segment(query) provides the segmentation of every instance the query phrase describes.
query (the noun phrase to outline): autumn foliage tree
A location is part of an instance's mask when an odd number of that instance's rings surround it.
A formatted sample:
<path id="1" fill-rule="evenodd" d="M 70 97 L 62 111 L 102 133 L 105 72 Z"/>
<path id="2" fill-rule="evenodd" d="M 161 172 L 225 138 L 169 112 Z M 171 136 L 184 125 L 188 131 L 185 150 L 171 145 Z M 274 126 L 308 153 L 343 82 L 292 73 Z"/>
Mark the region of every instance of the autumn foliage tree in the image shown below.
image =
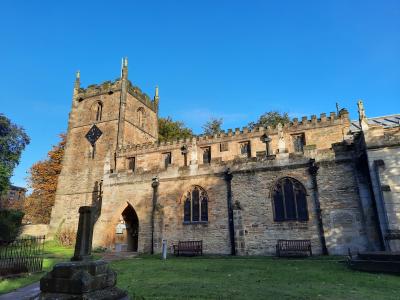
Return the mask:
<path id="1" fill-rule="evenodd" d="M 30 168 L 28 180 L 29 186 L 32 190 L 32 194 L 26 198 L 25 205 L 25 220 L 34 223 L 43 223 L 48 224 L 50 220 L 51 211 L 54 204 L 58 178 L 61 171 L 62 163 L 66 141 L 66 134 L 60 134 L 61 141 L 48 152 L 47 159 L 37 162 Z"/>

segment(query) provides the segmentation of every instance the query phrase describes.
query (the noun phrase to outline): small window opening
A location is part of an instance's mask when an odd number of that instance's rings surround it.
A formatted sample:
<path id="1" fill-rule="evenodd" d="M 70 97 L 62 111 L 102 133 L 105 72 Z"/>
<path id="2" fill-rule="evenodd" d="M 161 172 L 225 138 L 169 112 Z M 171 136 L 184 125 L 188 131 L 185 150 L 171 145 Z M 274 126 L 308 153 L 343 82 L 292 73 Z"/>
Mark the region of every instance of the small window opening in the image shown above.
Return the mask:
<path id="1" fill-rule="evenodd" d="M 169 164 L 170 166 L 172 162 L 172 157 L 171 152 L 165 152 L 167 153 L 163 153 L 164 163 L 165 168 L 168 168 Z"/>
<path id="2" fill-rule="evenodd" d="M 134 171 L 135 169 L 135 157 L 132 157 L 128 158 L 128 170 Z"/>
<path id="3" fill-rule="evenodd" d="M 225 143 L 220 143 L 220 152 L 224 152 L 229 150 L 228 142 L 223 142 Z"/>
<path id="4" fill-rule="evenodd" d="M 99 102 L 97 103 L 96 114 L 96 121 L 101 121 L 102 117 L 102 109 L 103 107 L 101 103 Z"/>
<path id="5" fill-rule="evenodd" d="M 138 126 L 142 128 L 143 128 L 145 124 L 144 125 L 145 120 L 144 122 L 145 116 L 145 112 L 143 107 L 140 107 L 137 111 L 137 116 Z"/>
<path id="6" fill-rule="evenodd" d="M 250 142 L 248 141 L 244 142 L 242 142 L 238 145 L 240 145 L 240 155 L 243 157 L 250 157 L 251 155 Z"/>
<path id="7" fill-rule="evenodd" d="M 294 152 L 303 152 L 303 149 L 305 144 L 305 140 L 304 133 L 296 135 L 292 135 L 293 144 L 294 150 Z"/>
<path id="8" fill-rule="evenodd" d="M 203 164 L 209 164 L 211 161 L 211 148 L 209 147 L 203 147 L 205 148 L 201 148 L 203 152 Z"/>

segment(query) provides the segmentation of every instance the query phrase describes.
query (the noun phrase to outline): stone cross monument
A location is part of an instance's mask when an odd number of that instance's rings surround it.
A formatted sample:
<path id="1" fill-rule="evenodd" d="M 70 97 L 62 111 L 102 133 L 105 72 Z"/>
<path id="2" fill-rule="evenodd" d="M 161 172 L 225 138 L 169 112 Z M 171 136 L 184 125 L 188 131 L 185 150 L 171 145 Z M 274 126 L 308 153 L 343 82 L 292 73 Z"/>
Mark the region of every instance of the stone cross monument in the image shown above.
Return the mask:
<path id="1" fill-rule="evenodd" d="M 75 250 L 74 255 L 71 259 L 71 261 L 78 261 L 87 260 L 91 259 L 91 253 L 94 222 L 93 224 L 94 207 L 88 206 L 83 206 L 79 208 L 79 214 L 80 214 L 76 239 Z"/>
<path id="2" fill-rule="evenodd" d="M 64 262 L 56 264 L 51 272 L 47 273 L 40 281 L 40 288 L 41 292 L 37 299 L 44 300 L 73 300 L 84 299 L 88 300 L 125 299 L 129 299 L 126 292 L 115 287 L 116 283 L 116 272 L 110 269 L 107 262 L 103 260 L 91 260 L 91 251 L 94 221 L 93 223 L 95 208 L 91 206 L 83 206 L 79 208 L 79 221 L 74 255 L 70 262 Z"/>

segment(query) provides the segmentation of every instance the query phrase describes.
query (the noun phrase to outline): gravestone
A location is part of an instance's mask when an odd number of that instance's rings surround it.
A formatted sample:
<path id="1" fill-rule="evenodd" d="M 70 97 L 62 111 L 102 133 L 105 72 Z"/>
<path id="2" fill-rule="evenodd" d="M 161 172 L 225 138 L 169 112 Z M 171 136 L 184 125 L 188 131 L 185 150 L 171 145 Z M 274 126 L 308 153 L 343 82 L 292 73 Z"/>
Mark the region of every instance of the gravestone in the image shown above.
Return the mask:
<path id="1" fill-rule="evenodd" d="M 128 299 L 126 292 L 115 287 L 117 275 L 104 260 L 91 260 L 91 249 L 94 223 L 93 218 L 95 212 L 93 207 L 89 206 L 83 206 L 79 208 L 79 221 L 74 255 L 69 262 L 64 262 L 56 264 L 51 272 L 47 273 L 40 281 L 40 287 L 41 293 L 38 299 L 45 300 L 52 300 L 56 299 L 65 300 L 73 300 L 84 299 L 88 300 L 95 299 L 103 300 L 110 299 Z"/>

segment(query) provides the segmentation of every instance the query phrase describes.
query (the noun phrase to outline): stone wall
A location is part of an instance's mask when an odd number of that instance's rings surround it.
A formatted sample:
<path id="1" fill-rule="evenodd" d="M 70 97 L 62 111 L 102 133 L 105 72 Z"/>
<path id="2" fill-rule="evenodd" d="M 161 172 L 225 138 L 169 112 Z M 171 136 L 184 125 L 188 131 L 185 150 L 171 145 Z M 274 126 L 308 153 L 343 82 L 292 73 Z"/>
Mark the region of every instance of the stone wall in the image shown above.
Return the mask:
<path id="1" fill-rule="evenodd" d="M 386 129 L 384 130 L 379 127 L 371 127 L 365 134 L 365 141 L 366 145 L 371 179 L 377 205 L 379 215 L 379 219 L 385 242 L 386 250 L 395 251 L 400 251 L 400 159 L 400 128 Z"/>
<path id="2" fill-rule="evenodd" d="M 40 236 L 45 235 L 47 239 L 47 237 L 49 228 L 49 225 L 47 224 L 34 224 L 30 225 L 26 225 L 22 226 L 20 234 L 20 236 Z"/>

